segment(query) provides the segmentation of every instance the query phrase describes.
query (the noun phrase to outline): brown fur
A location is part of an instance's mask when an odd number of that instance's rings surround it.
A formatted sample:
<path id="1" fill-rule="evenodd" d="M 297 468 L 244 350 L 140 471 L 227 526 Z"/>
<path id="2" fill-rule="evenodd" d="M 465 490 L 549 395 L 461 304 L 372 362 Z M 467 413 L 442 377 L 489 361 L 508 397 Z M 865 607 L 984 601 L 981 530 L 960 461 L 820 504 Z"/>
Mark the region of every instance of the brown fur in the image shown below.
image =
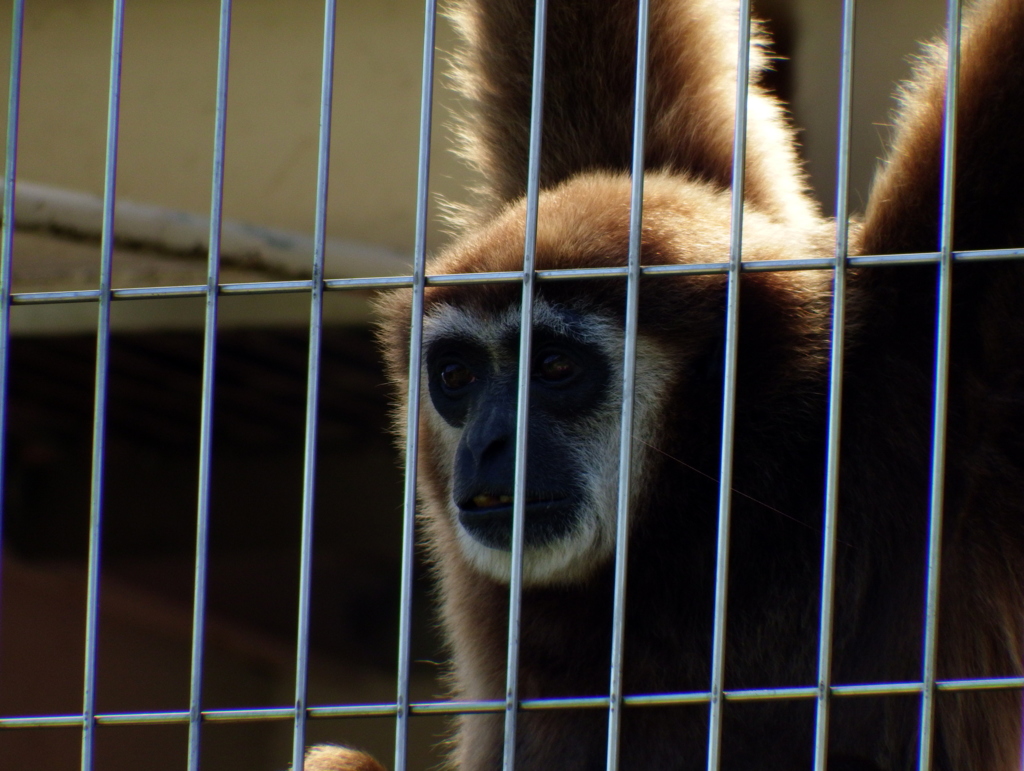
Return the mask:
<path id="1" fill-rule="evenodd" d="M 732 689 L 814 684 L 816 669 L 832 274 L 808 271 L 746 274 L 741 286 L 726 686 Z M 932 266 L 850 271 L 844 382 L 833 683 L 919 681 L 929 481 L 936 271 Z M 956 266 L 940 601 L 939 678 L 1021 676 L 1024 614 L 1024 265 L 1014 261 Z M 632 508 L 624 680 L 628 694 L 708 689 L 717 499 L 716 469 L 720 451 L 724 276 L 696 275 L 641 279 L 640 334 L 672 350 L 676 365 L 660 433 L 637 439 L 654 446 L 652 479 Z M 538 269 L 625 265 L 629 199 L 628 167 L 635 20 L 632 0 L 551 0 L 537 265 Z M 652 0 L 650 94 L 641 260 L 647 265 L 701 263 L 727 260 L 736 13 L 708 0 Z M 459 240 L 431 262 L 431 273 L 521 270 L 533 0 L 458 0 L 451 13 L 466 42 L 458 58 L 457 85 L 472 103 L 463 127 L 466 156 L 484 175 L 482 197 Z M 963 47 L 955 221 L 956 249 L 1024 245 L 1024 3 L 993 0 L 970 17 Z M 427 546 L 440 586 L 442 626 L 451 651 L 453 698 L 503 698 L 508 586 L 479 575 L 462 554 L 446 509 L 451 474 L 432 450 L 438 442 L 427 419 L 421 422 L 420 489 Z M 944 56 L 936 46 L 906 91 L 894 151 L 879 177 L 855 245 L 864 254 L 936 249 Z M 524 593 L 519 686 L 521 698 L 607 694 L 612 566 L 603 563 L 582 583 L 532 587 Z M 809 203 L 780 105 L 755 86 L 750 113 L 743 259 L 831 257 L 833 228 Z M 944 771 L 1019 771 L 1022 699 L 1018 691 L 939 693 L 934 768 Z M 835 698 L 832 702 L 829 769 L 891 771 L 916 767 L 918 698 Z M 810 769 L 814 710 L 808 701 L 726 704 L 723 769 Z M 622 769 L 704 768 L 707 742 L 707 706 L 627 709 L 620 757 Z M 522 712 L 517 740 L 517 769 L 603 769 L 606 717 L 601 710 Z M 458 720 L 449 768 L 478 771 L 500 767 L 502 716 L 472 715 Z M 382 301 L 381 339 L 399 396 L 396 426 L 404 432 L 410 295 L 397 292 Z M 538 284 L 538 295 L 622 317 L 625 283 L 611 279 Z M 429 287 L 425 312 L 449 304 L 493 314 L 520 301 L 517 284 Z"/>
<path id="2" fill-rule="evenodd" d="M 635 0 L 604 0 L 599 14 L 579 2 L 552 2 L 548 7 L 542 185 L 549 188 L 585 170 L 629 168 L 634 94 L 636 6 Z M 649 114 L 645 166 L 691 175 L 725 191 L 731 182 L 737 31 L 736 8 L 727 11 L 715 0 L 652 3 L 649 40 L 650 58 Z M 484 176 L 482 216 L 525 193 L 529 136 L 534 0 L 498 0 L 484 4 L 453 0 L 450 14 L 466 43 L 456 57 L 455 85 L 469 103 L 470 115 L 462 124 L 463 156 Z M 747 157 L 747 197 L 765 213 L 792 225 L 803 226 L 816 216 L 816 209 L 804 194 L 805 182 L 799 169 L 792 132 L 777 101 L 766 94 L 753 77 Z M 766 66 L 765 37 L 756 35 L 751 68 L 758 75 Z"/>

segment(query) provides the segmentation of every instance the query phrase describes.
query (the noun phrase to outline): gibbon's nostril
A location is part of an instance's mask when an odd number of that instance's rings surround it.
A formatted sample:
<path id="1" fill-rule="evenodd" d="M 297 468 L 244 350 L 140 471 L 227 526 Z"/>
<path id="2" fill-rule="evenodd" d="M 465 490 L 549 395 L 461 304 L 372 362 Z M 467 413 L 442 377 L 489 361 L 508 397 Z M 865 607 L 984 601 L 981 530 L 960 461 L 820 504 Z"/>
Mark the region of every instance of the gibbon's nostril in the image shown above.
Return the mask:
<path id="1" fill-rule="evenodd" d="M 478 453 L 478 459 L 481 465 L 492 463 L 501 458 L 512 444 L 510 437 L 503 437 L 493 440 L 483 448 L 482 452 Z"/>

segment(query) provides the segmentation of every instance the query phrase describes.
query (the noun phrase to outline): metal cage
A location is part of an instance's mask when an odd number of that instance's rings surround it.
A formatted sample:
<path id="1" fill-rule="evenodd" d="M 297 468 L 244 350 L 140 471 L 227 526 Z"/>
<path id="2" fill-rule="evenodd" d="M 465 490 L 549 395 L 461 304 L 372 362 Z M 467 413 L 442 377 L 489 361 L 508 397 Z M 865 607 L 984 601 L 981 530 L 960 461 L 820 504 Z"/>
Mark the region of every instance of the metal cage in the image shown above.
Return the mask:
<path id="1" fill-rule="evenodd" d="M 517 711 L 574 708 L 606 710 L 609 718 L 608 768 L 616 768 L 619 715 L 624 707 L 706 704 L 711 716 L 709 769 L 718 768 L 721 714 L 725 701 L 807 699 L 817 704 L 815 769 L 823 769 L 830 699 L 858 696 L 900 694 L 920 698 L 920 769 L 929 768 L 935 693 L 940 691 L 1024 687 L 1024 679 L 936 681 L 935 660 L 945 413 L 945 383 L 948 361 L 951 265 L 956 261 L 1020 258 L 1024 250 L 953 253 L 951 243 L 952 142 L 946 143 L 942 250 L 931 254 L 848 256 L 845 226 L 838 228 L 834 259 L 741 263 L 742 193 L 733 195 L 732 246 L 728 263 L 646 268 L 639 263 L 639 229 L 643 174 L 633 174 L 632 236 L 628 269 L 533 270 L 538 187 L 539 98 L 534 98 L 527 245 L 523 270 L 511 273 L 427 276 L 430 173 L 435 76 L 435 1 L 428 0 L 424 11 L 414 255 L 411 275 L 334 278 L 325 267 L 335 64 L 336 2 L 325 0 L 315 196 L 315 234 L 305 254 L 311 266 L 310 278 L 224 282 L 220 264 L 230 234 L 223 212 L 232 0 L 220 0 L 211 190 L 209 200 L 206 283 L 115 288 L 112 282 L 126 1 L 114 0 L 109 65 L 99 284 L 92 289 L 13 291 L 12 271 L 18 190 L 19 124 L 26 0 L 13 0 L 0 273 L 0 433 L 13 421 L 7 385 L 14 375 L 12 308 L 77 303 L 96 310 L 84 656 L 80 711 L 56 713 L 21 713 L 0 715 L 0 735 L 63 728 L 80 732 L 80 768 L 85 771 L 103 766 L 96 759 L 96 735 L 104 726 L 187 725 L 175 767 L 199 770 L 204 733 L 221 724 L 268 721 L 292 724 L 291 763 L 300 768 L 310 722 L 328 718 L 385 717 L 394 725 L 393 769 L 400 771 L 421 762 L 408 753 L 410 726 L 422 716 L 501 711 L 506 721 L 506 768 L 514 767 L 514 737 Z M 314 502 L 318 476 L 318 409 L 323 397 L 324 300 L 333 294 L 402 287 L 414 290 L 410 376 L 412 393 L 419 392 L 422 296 L 425 286 L 460 283 L 505 282 L 522 283 L 522 350 L 528 352 L 534 282 L 617 276 L 629 286 L 621 425 L 619 522 L 614 610 L 615 630 L 608 697 L 519 701 L 516 690 L 518 601 L 511 602 L 507 701 L 471 703 L 414 699 L 409 676 L 414 663 L 415 525 L 418 403 L 409 404 L 399 591 L 393 612 L 398 620 L 395 698 L 371 703 L 319 703 L 309 698 L 310 599 L 313 566 Z M 822 270 L 834 272 L 835 294 L 828 447 L 818 680 L 803 687 L 745 691 L 726 691 L 723 683 L 733 420 L 739 279 L 741 271 Z M 927 627 L 919 681 L 847 685 L 830 682 L 833 583 L 845 278 L 847 266 L 937 264 L 941 278 L 934 402 L 931 517 L 927 586 Z M 624 695 L 621 687 L 622 629 L 626 601 L 625 563 L 632 394 L 639 278 L 685 273 L 726 274 L 729 282 L 723 445 L 720 469 L 713 676 L 702 692 Z M 108 412 L 111 405 L 111 314 L 118 304 L 140 304 L 168 298 L 201 298 L 204 305 L 197 492 L 191 620 L 191 660 L 188 703 L 179 709 L 110 713 L 97 708 L 101 571 L 107 477 Z M 203 700 L 215 394 L 221 365 L 217 313 L 227 297 L 296 294 L 309 300 L 307 355 L 297 610 L 293 699 L 233 708 L 212 708 Z M 839 117 L 835 221 L 847 222 L 854 38 L 854 0 L 845 0 L 842 11 Z M 644 104 L 647 2 L 639 0 L 637 103 Z M 746 77 L 737 86 L 735 158 L 744 156 Z M 537 0 L 535 84 L 542 76 L 545 0 Z M 960 9 L 957 0 L 950 0 L 947 10 L 949 50 L 958 51 Z M 949 70 L 950 95 L 946 107 L 946 137 L 954 136 L 956 56 Z M 0 443 L 0 483 L 11 468 L 10 443 Z M 513 564 L 521 568 L 522 516 L 514 532 Z M 529 367 L 520 366 L 519 403 L 525 403 Z M 517 601 L 522 589 L 521 570 L 513 569 L 511 596 Z M 743 163 L 736 163 L 733 189 L 743 190 Z M 525 459 L 517 458 L 517 490 L 523 490 Z M 743 28 L 749 34 L 750 2 L 742 0 Z M 747 73 L 748 45 L 740 45 L 740 73 Z M 643 136 L 643 110 L 634 115 L 635 136 Z M 633 169 L 642 166 L 643 146 L 633 147 Z M 35 742 L 48 742 L 46 730 L 30 732 Z M 520 415 L 518 433 L 522 447 L 527 421 Z M 266 768 L 283 767 L 289 760 L 276 756 Z"/>

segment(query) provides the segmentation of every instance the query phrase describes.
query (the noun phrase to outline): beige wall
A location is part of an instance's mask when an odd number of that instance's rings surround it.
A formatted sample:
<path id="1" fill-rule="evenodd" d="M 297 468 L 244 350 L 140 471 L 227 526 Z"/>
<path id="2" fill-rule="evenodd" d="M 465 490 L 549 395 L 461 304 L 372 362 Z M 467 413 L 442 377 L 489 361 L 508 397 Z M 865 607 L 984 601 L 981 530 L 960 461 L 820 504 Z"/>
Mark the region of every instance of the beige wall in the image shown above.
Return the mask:
<path id="1" fill-rule="evenodd" d="M 412 247 L 422 24 L 422 4 L 408 0 L 364 0 L 340 3 L 338 13 L 329 234 L 409 251 Z M 234 3 L 225 189 L 225 216 L 266 226 L 311 233 L 315 193 L 323 12 L 317 0 L 246 0 Z M 217 0 L 137 0 L 126 5 L 118 187 L 120 197 L 192 212 L 209 210 L 218 23 Z M 95 193 L 102 192 L 111 24 L 110 0 L 34 0 L 26 5 L 19 177 L 29 181 Z M 441 179 L 450 176 L 455 162 L 441 154 L 435 172 Z M 9 13 L 2 13 L 2 40 L 9 39 Z"/>
<path id="2" fill-rule="evenodd" d="M 413 250 L 423 8 L 418 0 L 360 0 L 338 4 L 331 169 L 327 236 L 411 256 Z M 242 0 L 233 6 L 224 202 L 224 216 L 230 220 L 309 235 L 313 233 L 320 101 L 323 5 L 319 0 Z M 210 209 L 219 9 L 218 0 L 131 0 L 126 11 L 118 163 L 118 198 L 202 216 Z M 34 0 L 26 4 L 18 180 L 97 195 L 103 194 L 112 12 L 110 0 Z M 26 232 L 15 240 L 14 291 L 96 288 L 99 274 L 99 240 L 70 240 Z M 205 283 L 205 260 L 120 249 L 114 255 L 114 287 Z M 15 308 L 11 323 L 15 334 L 94 330 L 95 305 Z M 159 303 L 140 302 L 116 315 L 116 328 L 153 329 L 195 326 L 195 317 L 164 313 Z M 305 324 L 309 316 L 308 296 L 290 295 L 266 300 L 268 312 L 224 321 L 240 324 Z M 325 316 L 329 323 L 368 323 L 366 294 L 332 294 Z M 459 165 L 444 148 L 441 129 L 433 164 L 434 192 L 462 190 Z M 10 6 L 0 9 L 0 82 L 7 84 Z M 221 281 L 249 281 L 283 276 L 224 268 Z M 393 263 L 375 271 L 364 261 L 353 270 L 328 272 L 328 276 L 392 274 Z M 434 246 L 442 239 L 435 221 L 430 237 Z"/>

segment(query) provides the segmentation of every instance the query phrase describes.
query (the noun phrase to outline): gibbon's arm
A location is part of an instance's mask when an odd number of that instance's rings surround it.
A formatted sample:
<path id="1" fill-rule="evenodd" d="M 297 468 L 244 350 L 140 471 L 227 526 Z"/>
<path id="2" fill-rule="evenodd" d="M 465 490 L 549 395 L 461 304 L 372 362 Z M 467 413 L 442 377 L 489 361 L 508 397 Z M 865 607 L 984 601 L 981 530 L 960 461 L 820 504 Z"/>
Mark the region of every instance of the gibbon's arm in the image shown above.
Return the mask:
<path id="1" fill-rule="evenodd" d="M 1019 619 L 1024 597 L 1024 524 L 1020 516 L 1024 447 L 1024 260 L 954 263 L 951 282 L 952 297 L 944 510 L 938 677 L 982 677 L 991 672 L 1017 676 L 1024 667 L 1024 636 Z M 1024 1 L 988 0 L 964 12 L 957 109 L 953 249 L 1024 248 Z M 863 254 L 931 252 L 939 248 L 946 65 L 945 46 L 932 45 L 912 82 L 904 87 L 893 149 L 876 177 L 861 233 L 860 250 Z M 863 375 L 847 393 L 856 393 L 887 360 L 915 361 L 927 384 L 918 397 L 929 404 L 935 346 L 937 270 L 935 264 L 915 267 L 866 268 L 853 271 L 849 288 L 860 298 L 859 343 L 846 373 Z M 1020 769 L 1021 695 L 1008 692 L 997 696 L 957 695 L 955 708 L 940 716 L 951 769 Z"/>
<path id="2" fill-rule="evenodd" d="M 550 187 L 584 170 L 630 170 L 634 95 L 637 0 L 552 0 L 548 7 L 541 187 Z M 646 168 L 684 173 L 724 190 L 730 187 L 737 56 L 737 4 L 710 0 L 650 0 Z M 526 192 L 532 74 L 534 0 L 454 0 L 449 14 L 465 42 L 455 57 L 455 87 L 469 102 L 469 114 L 460 125 L 462 155 L 482 175 L 483 216 Z M 796 156 L 794 134 L 778 101 L 756 84 L 767 63 L 766 40 L 755 27 L 748 115 L 746 201 L 774 218 L 803 228 L 816 215 Z"/>
<path id="3" fill-rule="evenodd" d="M 1024 246 L 1024 87 L 1024 4 L 1018 0 L 993 0 L 965 11 L 962 36 L 957 118 L 957 140 L 955 170 L 954 249 L 985 249 Z M 893 147 L 885 165 L 879 170 L 870 196 L 863 228 L 863 254 L 928 252 L 938 249 L 939 240 L 946 46 L 937 44 L 930 46 L 914 80 L 904 87 Z"/>
<path id="4" fill-rule="evenodd" d="M 1024 3 L 1019 0 L 992 0 L 974 5 L 964 12 L 957 107 L 953 246 L 955 250 L 1024 247 L 1024 73 Z M 860 236 L 860 254 L 930 252 L 939 248 L 946 65 L 946 46 L 934 43 L 926 50 L 914 80 L 904 86 L 892 151 L 875 178 Z M 988 387 L 999 387 L 1007 399 L 1019 402 L 1024 384 L 1024 316 L 1019 309 L 1024 283 L 1024 260 L 999 261 L 957 264 L 953 271 L 953 377 L 977 378 Z M 930 344 L 934 334 L 935 266 L 913 268 L 867 269 L 854 272 L 850 287 L 861 290 L 864 333 L 880 356 L 891 346 Z M 1013 452 L 1024 463 L 1024 447 Z"/>

